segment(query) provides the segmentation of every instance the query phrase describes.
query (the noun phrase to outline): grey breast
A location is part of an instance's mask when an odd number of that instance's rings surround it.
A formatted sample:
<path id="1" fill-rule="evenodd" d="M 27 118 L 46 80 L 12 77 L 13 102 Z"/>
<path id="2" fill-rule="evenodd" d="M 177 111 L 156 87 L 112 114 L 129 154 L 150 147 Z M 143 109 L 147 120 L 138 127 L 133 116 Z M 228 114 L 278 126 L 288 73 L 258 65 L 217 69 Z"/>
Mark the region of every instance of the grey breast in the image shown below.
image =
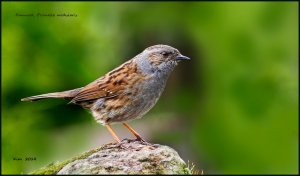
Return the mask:
<path id="1" fill-rule="evenodd" d="M 135 90 L 137 89 L 139 90 L 137 95 L 133 97 L 131 97 L 131 104 L 123 107 L 122 109 L 117 112 L 108 112 L 108 116 L 110 116 L 109 121 L 111 123 L 116 122 L 127 121 L 133 119 L 139 118 L 146 114 L 156 103 L 161 95 L 165 87 L 168 76 L 169 75 L 164 73 L 162 74 L 159 70 L 152 68 L 152 67 L 148 62 L 144 62 L 145 60 L 141 61 L 136 59 L 133 61 L 136 62 L 138 66 L 138 70 L 143 74 L 149 78 L 143 82 L 139 84 L 133 85 L 136 86 L 131 89 Z M 129 92 L 132 90 L 126 90 Z M 120 117 L 119 114 L 123 114 Z"/>

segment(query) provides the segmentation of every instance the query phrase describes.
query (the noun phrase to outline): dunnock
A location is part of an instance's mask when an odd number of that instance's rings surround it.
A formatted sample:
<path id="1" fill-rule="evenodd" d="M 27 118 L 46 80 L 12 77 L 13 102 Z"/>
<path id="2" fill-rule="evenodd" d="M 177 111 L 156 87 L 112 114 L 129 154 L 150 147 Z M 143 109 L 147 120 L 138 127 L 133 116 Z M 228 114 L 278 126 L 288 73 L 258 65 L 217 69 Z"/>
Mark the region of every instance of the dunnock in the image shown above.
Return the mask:
<path id="1" fill-rule="evenodd" d="M 120 140 L 109 125 L 116 122 L 122 122 L 124 126 L 130 130 L 138 139 L 144 141 L 140 135 L 129 126 L 126 122 L 127 121 L 141 117 L 145 114 L 155 105 L 164 89 L 168 77 L 179 61 L 191 59 L 183 55 L 176 49 L 166 45 L 155 45 L 145 49 L 144 51 L 128 61 L 89 84 L 83 87 L 67 91 L 43 94 L 29 97 L 21 99 L 21 101 L 34 101 L 49 98 L 60 98 L 71 99 L 70 103 L 78 104 L 84 108 L 91 110 L 92 114 L 96 121 L 107 127 L 110 132 L 117 141 L 120 142 Z"/>

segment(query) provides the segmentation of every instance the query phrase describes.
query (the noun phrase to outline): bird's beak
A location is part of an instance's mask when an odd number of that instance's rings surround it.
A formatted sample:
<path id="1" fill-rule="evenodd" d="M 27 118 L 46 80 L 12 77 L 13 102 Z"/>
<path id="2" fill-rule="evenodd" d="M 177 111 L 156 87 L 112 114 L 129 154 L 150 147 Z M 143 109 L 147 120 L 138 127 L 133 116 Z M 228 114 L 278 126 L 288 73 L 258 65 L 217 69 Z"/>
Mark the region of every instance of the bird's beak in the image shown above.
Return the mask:
<path id="1" fill-rule="evenodd" d="M 188 57 L 183 55 L 178 55 L 176 58 L 176 60 L 192 60 Z"/>

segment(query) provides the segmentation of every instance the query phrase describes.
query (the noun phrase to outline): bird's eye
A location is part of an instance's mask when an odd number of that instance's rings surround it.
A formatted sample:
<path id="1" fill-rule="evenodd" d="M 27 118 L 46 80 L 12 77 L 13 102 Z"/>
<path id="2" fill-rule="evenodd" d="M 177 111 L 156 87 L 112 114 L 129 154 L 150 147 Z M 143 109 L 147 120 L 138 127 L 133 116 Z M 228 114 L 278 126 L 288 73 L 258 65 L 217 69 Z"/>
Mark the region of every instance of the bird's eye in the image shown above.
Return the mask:
<path id="1" fill-rule="evenodd" d="M 162 55 L 165 57 L 169 55 L 171 53 L 167 52 L 161 52 L 161 56 Z"/>

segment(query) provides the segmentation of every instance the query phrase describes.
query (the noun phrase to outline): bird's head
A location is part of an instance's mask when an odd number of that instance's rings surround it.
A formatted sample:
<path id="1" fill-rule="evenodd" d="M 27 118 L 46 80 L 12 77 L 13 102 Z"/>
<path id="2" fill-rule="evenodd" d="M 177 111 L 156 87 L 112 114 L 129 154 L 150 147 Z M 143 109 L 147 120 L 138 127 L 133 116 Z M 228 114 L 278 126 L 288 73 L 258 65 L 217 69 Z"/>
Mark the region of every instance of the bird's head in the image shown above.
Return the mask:
<path id="1" fill-rule="evenodd" d="M 173 70 L 177 64 L 179 62 L 183 60 L 190 60 L 190 58 L 185 56 L 180 53 L 177 49 L 167 45 L 155 45 L 147 48 L 141 53 L 139 55 L 142 59 L 144 63 L 145 67 L 149 66 L 153 69 L 159 71 L 163 71 L 167 72 Z"/>

